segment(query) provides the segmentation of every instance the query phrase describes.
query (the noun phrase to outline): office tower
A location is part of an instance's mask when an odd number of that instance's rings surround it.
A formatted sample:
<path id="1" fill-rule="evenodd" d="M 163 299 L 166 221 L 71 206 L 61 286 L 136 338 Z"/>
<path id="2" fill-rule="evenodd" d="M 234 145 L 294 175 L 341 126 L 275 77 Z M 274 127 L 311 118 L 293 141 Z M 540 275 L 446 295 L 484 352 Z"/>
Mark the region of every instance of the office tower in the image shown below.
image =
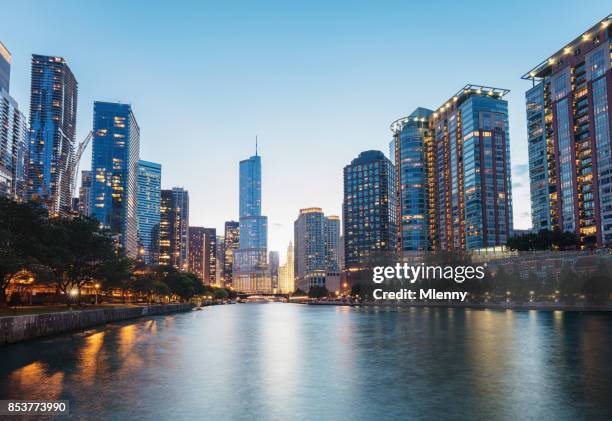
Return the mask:
<path id="1" fill-rule="evenodd" d="M 25 199 L 28 138 L 29 133 L 25 116 L 20 112 L 17 102 L 9 95 L 9 84 L 11 55 L 0 41 L 0 197 L 7 197 L 17 200 Z"/>
<path id="2" fill-rule="evenodd" d="M 189 231 L 189 199 L 188 192 L 182 188 L 175 187 L 170 190 L 161 190 L 160 219 L 160 264 L 165 264 L 173 266 L 179 270 L 184 271 L 188 271 Z"/>
<path id="3" fill-rule="evenodd" d="M 396 204 L 398 219 L 397 250 L 402 251 L 428 250 L 430 246 L 429 242 L 427 204 L 427 170 L 425 148 L 430 139 L 430 131 L 429 122 L 433 111 L 419 107 L 410 115 L 393 123 L 391 127 L 393 134 L 390 150 L 391 161 L 395 163 Z"/>
<path id="4" fill-rule="evenodd" d="M 72 180 L 75 165 L 75 139 L 77 108 L 77 81 L 63 58 L 38 55 L 32 55 L 30 111 L 30 136 L 27 181 L 27 198 L 40 201 L 53 214 L 62 214 L 71 210 Z"/>
<path id="5" fill-rule="evenodd" d="M 225 252 L 225 241 L 223 236 L 217 234 L 216 241 L 216 284 L 222 287 L 225 286 L 224 272 Z"/>
<path id="6" fill-rule="evenodd" d="M 256 150 L 255 155 L 245 160 L 240 161 L 239 172 L 239 185 L 240 189 L 239 202 L 240 223 L 239 240 L 239 248 L 234 250 L 233 261 L 233 277 L 232 281 L 235 289 L 245 292 L 271 292 L 271 281 L 268 270 L 267 259 L 267 217 L 261 215 L 261 159 Z"/>
<path id="7" fill-rule="evenodd" d="M 279 286 L 279 271 L 280 259 L 278 251 L 270 251 L 269 254 L 268 262 L 270 274 L 272 290 L 278 290 Z"/>
<path id="8" fill-rule="evenodd" d="M 197 275 L 201 278 L 203 283 L 208 284 L 205 280 L 205 257 L 206 253 L 205 240 L 205 229 L 202 227 L 189 226 L 189 250 L 188 263 L 189 271 Z"/>
<path id="9" fill-rule="evenodd" d="M 381 151 L 367 151 L 361 153 L 344 168 L 343 232 L 344 236 L 345 264 L 348 269 L 364 267 L 371 263 L 373 258 L 380 255 L 387 255 L 395 251 L 396 229 L 395 184 L 394 167 Z"/>
<path id="10" fill-rule="evenodd" d="M 81 173 L 81 187 L 79 188 L 78 205 L 78 212 L 83 215 L 89 216 L 91 213 L 91 198 L 92 176 L 92 170 L 83 170 Z"/>
<path id="11" fill-rule="evenodd" d="M 338 216 L 325 217 L 321 208 L 313 207 L 301 209 L 297 219 L 294 223 L 294 238 L 295 250 L 294 271 L 297 287 L 306 292 L 313 286 L 327 286 L 327 278 L 339 272 L 339 262 L 338 258 L 340 225 L 340 220 Z"/>
<path id="12" fill-rule="evenodd" d="M 0 40 L 0 91 L 4 91 L 9 92 L 10 78 L 10 71 L 12 60 L 12 56 L 8 50 Z"/>
<path id="13" fill-rule="evenodd" d="M 92 169 L 93 177 L 91 192 L 91 215 L 97 218 L 100 223 L 118 237 L 128 256 L 136 259 L 138 252 L 138 233 L 137 206 L 139 162 L 140 130 L 130 104 L 113 103 L 96 101 L 94 105 L 92 151 Z"/>
<path id="14" fill-rule="evenodd" d="M 239 237 L 240 233 L 239 222 L 235 221 L 226 221 L 224 228 L 224 249 L 223 272 L 224 283 L 226 287 L 232 286 L 233 274 L 233 258 L 234 250 L 239 249 Z"/>
<path id="15" fill-rule="evenodd" d="M 325 217 L 324 224 L 325 259 L 325 267 L 327 272 L 339 272 L 340 270 L 339 256 L 340 230 L 340 220 L 339 216 L 333 215 Z"/>
<path id="16" fill-rule="evenodd" d="M 431 114 L 429 110 L 419 108 L 408 117 L 394 122 L 391 127 L 394 137 L 391 145 L 392 155 L 395 161 L 396 209 L 401 223 L 397 234 L 399 251 L 440 250 L 470 250 L 505 245 L 512 231 L 512 205 L 510 167 L 510 151 L 507 102 L 502 98 L 507 94 L 507 90 L 475 85 L 467 85 Z"/>
<path id="17" fill-rule="evenodd" d="M 161 190 L 161 164 L 140 160 L 138 164 L 138 188 L 137 203 L 138 235 L 139 243 L 142 248 L 142 260 L 147 264 L 155 265 L 159 263 L 159 245 Z"/>
<path id="18" fill-rule="evenodd" d="M 341 235 L 339 240 L 338 253 L 339 267 L 341 271 L 345 269 L 344 247 L 344 237 L 345 236 Z"/>
<path id="19" fill-rule="evenodd" d="M 279 288 L 280 292 L 285 293 L 291 293 L 295 290 L 294 275 L 294 256 L 293 245 L 290 240 L 287 250 L 286 263 L 279 268 Z"/>
<path id="20" fill-rule="evenodd" d="M 612 104 L 610 53 L 612 46 L 612 14 L 567 44 L 527 73 L 521 78 L 532 81 L 532 86 L 526 93 L 532 221 L 534 230 L 549 229 L 575 233 L 583 247 L 611 245 L 612 241 L 612 169 L 610 125 L 610 108 Z"/>

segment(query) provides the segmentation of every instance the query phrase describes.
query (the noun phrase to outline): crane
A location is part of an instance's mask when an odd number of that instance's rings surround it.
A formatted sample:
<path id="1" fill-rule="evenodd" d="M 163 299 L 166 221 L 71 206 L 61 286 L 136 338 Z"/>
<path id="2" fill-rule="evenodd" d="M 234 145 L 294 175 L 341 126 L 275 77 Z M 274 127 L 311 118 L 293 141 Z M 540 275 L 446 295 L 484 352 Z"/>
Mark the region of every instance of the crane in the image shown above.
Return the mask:
<path id="1" fill-rule="evenodd" d="M 75 153 L 74 160 L 72 167 L 73 170 L 71 175 L 70 184 L 70 197 L 73 198 L 76 191 L 76 185 L 78 176 L 80 161 L 83 154 L 93 136 L 93 130 L 89 131 L 84 140 L 80 142 Z"/>

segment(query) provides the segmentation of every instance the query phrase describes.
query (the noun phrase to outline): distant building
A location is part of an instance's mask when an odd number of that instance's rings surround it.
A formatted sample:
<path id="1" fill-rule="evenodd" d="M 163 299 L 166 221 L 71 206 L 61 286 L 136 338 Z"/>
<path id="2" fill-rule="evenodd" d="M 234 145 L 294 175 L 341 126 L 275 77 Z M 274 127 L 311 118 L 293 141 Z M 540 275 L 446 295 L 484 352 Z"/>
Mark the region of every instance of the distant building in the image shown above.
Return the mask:
<path id="1" fill-rule="evenodd" d="M 140 130 L 130 104 L 113 103 L 96 101 L 94 105 L 94 119 L 92 153 L 92 172 L 94 177 L 91 192 L 91 214 L 114 234 L 118 234 L 120 242 L 129 257 L 136 258 L 138 253 L 138 230 L 137 207 L 139 163 Z"/>
<path id="2" fill-rule="evenodd" d="M 329 273 L 339 273 L 339 263 L 338 254 L 339 250 L 340 220 L 337 216 L 325 217 L 321 208 L 314 207 L 301 209 L 298 218 L 294 223 L 295 265 L 294 271 L 297 287 L 306 292 L 313 286 L 326 286 L 326 278 Z"/>
<path id="3" fill-rule="evenodd" d="M 217 237 L 215 228 L 204 228 L 204 282 L 209 285 L 217 285 L 217 278 L 216 269 L 217 265 L 216 260 L 216 250 L 217 248 L 216 243 Z"/>
<path id="4" fill-rule="evenodd" d="M 182 188 L 175 187 L 171 190 L 162 190 L 161 195 L 160 218 L 160 264 L 172 265 L 179 270 L 184 271 L 188 271 L 189 229 L 189 196 L 187 191 Z"/>
<path id="5" fill-rule="evenodd" d="M 225 285 L 224 273 L 225 251 L 225 243 L 224 236 L 220 235 L 217 235 L 216 240 L 216 284 L 222 287 Z"/>
<path id="6" fill-rule="evenodd" d="M 206 264 L 205 259 L 206 252 L 205 241 L 205 228 L 201 227 L 189 226 L 189 254 L 188 259 L 189 271 L 197 275 L 201 278 L 203 283 L 207 284 L 209 283 L 204 281 L 205 275 L 205 268 Z"/>
<path id="7" fill-rule="evenodd" d="M 610 110 L 612 106 L 612 70 L 610 64 L 610 50 L 612 46 L 612 15 L 609 15 L 578 37 L 562 45 L 560 49 L 524 75 L 523 79 L 532 81 L 532 86 L 526 93 L 532 226 L 536 230 L 559 230 L 576 234 L 582 246 L 612 246 L 612 146 Z"/>
<path id="8" fill-rule="evenodd" d="M 138 199 L 137 204 L 138 226 L 138 234 L 139 242 L 142 247 L 142 258 L 145 263 L 150 264 L 159 264 L 160 217 L 161 195 L 161 173 L 162 169 L 161 164 L 140 160 L 138 164 Z"/>
<path id="9" fill-rule="evenodd" d="M 91 170 L 83 170 L 81 173 L 81 187 L 79 188 L 78 205 L 78 212 L 83 215 L 89 216 L 91 213 L 91 195 L 92 181 L 93 179 Z"/>
<path id="10" fill-rule="evenodd" d="M 53 214 L 64 214 L 71 211 L 72 199 L 72 182 L 75 166 L 75 140 L 77 109 L 77 81 L 64 59 L 60 57 L 32 55 L 30 110 L 30 130 L 29 157 L 27 179 L 27 199 L 40 201 Z"/>
<path id="11" fill-rule="evenodd" d="M 290 240 L 287 250 L 286 263 L 279 268 L 279 291 L 283 293 L 290 293 L 294 292 L 295 288 L 294 263 L 294 252 L 292 243 Z"/>
<path id="12" fill-rule="evenodd" d="M 271 284 L 272 290 L 278 290 L 279 285 L 279 267 L 280 259 L 278 251 L 270 251 L 269 254 L 268 262 L 271 280 Z"/>
<path id="13" fill-rule="evenodd" d="M 12 59 L 10 53 L 0 41 L 0 197 L 7 197 L 20 201 L 25 198 L 26 182 L 27 155 L 29 140 L 29 133 L 26 118 L 20 110 L 17 103 L 9 94 L 10 68 Z"/>
<path id="14" fill-rule="evenodd" d="M 395 253 L 396 227 L 397 223 L 395 201 L 394 166 L 380 151 L 367 151 L 362 153 L 344 168 L 344 184 L 343 223 L 345 264 L 348 269 L 363 267 L 371 264 L 372 258 L 378 255 Z"/>
<path id="15" fill-rule="evenodd" d="M 224 251 L 223 270 L 224 286 L 232 286 L 233 262 L 233 258 L 234 250 L 239 249 L 239 234 L 240 230 L 238 221 L 226 221 L 224 229 Z"/>

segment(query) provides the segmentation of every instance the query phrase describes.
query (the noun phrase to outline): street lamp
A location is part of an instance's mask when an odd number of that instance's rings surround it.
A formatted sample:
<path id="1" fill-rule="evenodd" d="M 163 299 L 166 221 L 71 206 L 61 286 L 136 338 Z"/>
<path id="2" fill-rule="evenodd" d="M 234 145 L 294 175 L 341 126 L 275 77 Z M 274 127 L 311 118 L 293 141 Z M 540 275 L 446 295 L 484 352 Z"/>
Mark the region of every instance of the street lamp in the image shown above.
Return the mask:
<path id="1" fill-rule="evenodd" d="M 95 304 L 97 307 L 98 303 L 98 291 L 100 287 L 100 285 L 101 284 L 97 283 L 94 285 L 95 289 Z"/>

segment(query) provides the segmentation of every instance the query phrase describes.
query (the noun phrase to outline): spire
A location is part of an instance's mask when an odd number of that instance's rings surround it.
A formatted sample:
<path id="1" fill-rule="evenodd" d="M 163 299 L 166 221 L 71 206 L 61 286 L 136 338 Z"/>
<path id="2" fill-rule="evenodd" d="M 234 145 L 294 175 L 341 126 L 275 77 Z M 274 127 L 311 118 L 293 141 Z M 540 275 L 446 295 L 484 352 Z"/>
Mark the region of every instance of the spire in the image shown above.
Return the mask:
<path id="1" fill-rule="evenodd" d="M 258 156 L 258 138 L 256 134 L 256 145 L 255 143 L 256 148 L 255 152 L 255 156 Z"/>

